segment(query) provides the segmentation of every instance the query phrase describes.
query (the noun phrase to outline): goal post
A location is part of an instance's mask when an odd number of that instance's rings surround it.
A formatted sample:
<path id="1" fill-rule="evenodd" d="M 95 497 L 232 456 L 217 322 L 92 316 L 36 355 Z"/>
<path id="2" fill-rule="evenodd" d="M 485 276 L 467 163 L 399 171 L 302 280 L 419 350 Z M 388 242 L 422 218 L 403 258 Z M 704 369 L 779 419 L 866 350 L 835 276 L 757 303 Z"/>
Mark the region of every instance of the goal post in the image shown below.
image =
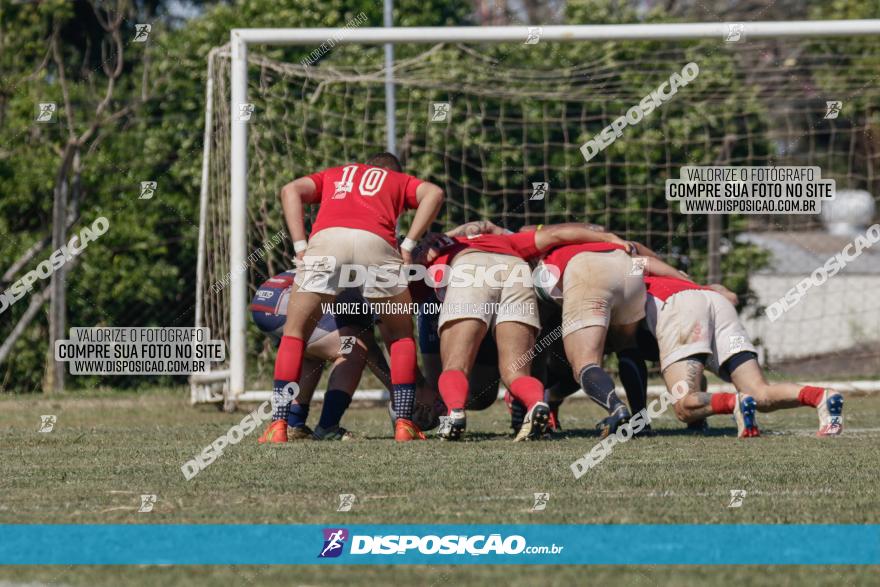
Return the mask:
<path id="1" fill-rule="evenodd" d="M 540 44 L 579 43 L 716 40 L 723 43 L 734 29 L 748 42 L 765 39 L 849 38 L 880 35 L 880 20 L 839 20 L 827 21 L 682 23 L 603 25 L 444 27 L 269 29 L 232 29 L 228 49 L 229 81 L 227 110 L 228 122 L 228 283 L 225 287 L 227 317 L 228 368 L 193 379 L 193 401 L 211 399 L 211 393 L 196 393 L 196 386 L 220 382 L 225 399 L 232 404 L 247 392 L 247 335 L 249 291 L 249 271 L 245 269 L 248 264 L 249 228 L 248 224 L 249 122 L 246 109 L 249 102 L 249 53 L 252 49 L 295 45 L 316 46 L 335 38 L 334 45 L 434 44 L 524 44 L 536 28 L 540 28 Z M 208 277 L 203 265 L 207 262 L 206 235 L 211 229 L 204 210 L 213 204 L 207 201 L 207 182 L 225 180 L 212 174 L 209 149 L 217 139 L 210 136 L 217 113 L 211 110 L 212 92 L 217 91 L 209 72 L 206 114 L 206 137 L 199 233 L 199 267 L 197 279 L 197 326 L 206 325 L 206 288 Z M 597 133 L 604 125 L 590 124 Z M 554 165 L 545 161 L 545 172 Z M 581 112 L 582 122 L 590 120 Z M 697 164 L 712 164 L 711 160 Z"/>

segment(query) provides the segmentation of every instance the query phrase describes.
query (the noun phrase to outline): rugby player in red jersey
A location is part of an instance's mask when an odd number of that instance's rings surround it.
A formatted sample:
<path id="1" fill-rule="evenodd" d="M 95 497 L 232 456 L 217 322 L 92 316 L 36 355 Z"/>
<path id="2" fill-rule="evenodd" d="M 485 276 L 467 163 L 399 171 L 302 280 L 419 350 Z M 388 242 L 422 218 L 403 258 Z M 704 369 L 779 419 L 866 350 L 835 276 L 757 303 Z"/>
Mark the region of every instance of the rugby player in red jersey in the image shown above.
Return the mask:
<path id="1" fill-rule="evenodd" d="M 339 424 L 345 411 L 339 409 L 340 404 L 325 402 L 318 425 L 313 431 L 307 424 L 312 396 L 323 372 L 324 363 L 330 362 L 332 366 L 327 383 L 327 393 L 334 395 L 340 390 L 349 397 L 353 395 L 360 381 L 364 368 L 368 367 L 388 391 L 392 391 L 389 369 L 384 356 L 375 339 L 372 315 L 364 312 L 324 312 L 310 335 L 304 353 L 302 378 L 298 383 L 299 389 L 290 406 L 288 418 L 288 439 L 349 440 L 354 436 Z M 288 270 L 266 281 L 258 288 L 250 307 L 255 324 L 267 335 L 276 348 L 282 337 L 290 293 L 294 286 L 295 270 Z M 367 304 L 356 290 L 346 289 L 336 298 L 353 306 L 361 306 Z"/>
<path id="2" fill-rule="evenodd" d="M 439 319 L 440 349 L 443 370 L 438 381 L 439 390 L 449 412 L 439 430 L 440 437 L 447 440 L 459 440 L 466 429 L 465 407 L 469 394 L 469 375 L 482 340 L 492 327 L 498 349 L 498 363 L 501 379 L 512 395 L 526 406 L 527 413 L 514 441 L 542 438 L 550 416 L 548 405 L 544 401 L 544 385 L 529 374 L 536 333 L 540 327 L 530 268 L 526 260 L 535 258 L 548 249 L 568 243 L 595 241 L 626 244 L 614 234 L 587 229 L 583 226 L 566 225 L 535 232 L 511 234 L 475 234 L 441 241 L 430 249 L 423 260 L 433 270 L 438 267 L 449 272 L 445 279 L 434 272 L 434 282 L 448 282 Z"/>
<path id="3" fill-rule="evenodd" d="M 630 419 L 630 411 L 616 395 L 614 382 L 601 365 L 606 349 L 622 352 L 635 347 L 637 326 L 644 315 L 645 288 L 640 269 L 645 261 L 654 259 L 653 252 L 640 244 L 625 242 L 595 242 L 560 246 L 550 251 L 541 262 L 541 267 L 557 279 L 555 285 L 544 287 L 547 296 L 562 303 L 562 334 L 564 348 L 574 376 L 589 397 L 608 411 L 609 415 L 600 425 L 600 433 L 604 438 Z M 630 257 L 633 252 L 648 256 L 641 263 Z"/>
<path id="4" fill-rule="evenodd" d="M 433 221 L 443 204 L 444 194 L 440 187 L 403 173 L 399 159 L 390 153 L 381 153 L 369 159 L 366 164 L 353 163 L 327 169 L 295 180 L 282 188 L 280 194 L 288 230 L 293 238 L 297 259 L 303 261 L 303 269 L 296 274 L 297 289 L 291 293 L 283 335 L 276 358 L 273 397 L 273 421 L 261 437 L 260 442 L 287 442 L 287 419 L 292 398 L 300 382 L 304 346 L 321 314 L 320 304 L 331 301 L 341 288 L 342 270 L 354 266 L 368 269 L 370 276 L 362 290 L 364 297 L 375 302 L 389 302 L 395 305 L 390 312 L 378 312 L 390 338 L 389 349 L 396 425 L 395 440 L 402 441 L 424 439 L 424 435 L 411 420 L 417 369 L 410 296 L 405 279 L 400 279 L 402 265 L 411 263 L 411 251 Z M 398 218 L 405 209 L 415 209 L 415 214 L 406 238 L 398 249 L 395 232 Z M 318 204 L 319 208 L 307 243 L 303 209 L 305 204 Z M 324 400 L 347 405 L 348 397 L 341 393 Z M 380 275 L 391 279 L 376 279 Z M 404 307 L 404 312 L 392 311 Z"/>
<path id="5" fill-rule="evenodd" d="M 715 414 L 734 414 L 738 437 L 751 437 L 760 435 L 754 411 L 766 412 L 805 405 L 815 407 L 819 418 L 818 436 L 835 436 L 841 434 L 843 426 L 843 397 L 835 390 L 784 382 L 768 383 L 757 360 L 757 352 L 735 310 L 736 296 L 719 285 L 705 287 L 675 275 L 660 276 L 651 274 L 660 264 L 648 266 L 644 279 L 647 291 L 645 324 L 657 341 L 660 352 L 660 367 L 668 389 L 681 380 L 688 382 L 689 394 L 675 404 L 676 415 L 682 422 L 693 423 Z M 738 393 L 706 393 L 699 390 L 704 368 L 733 383 Z"/>

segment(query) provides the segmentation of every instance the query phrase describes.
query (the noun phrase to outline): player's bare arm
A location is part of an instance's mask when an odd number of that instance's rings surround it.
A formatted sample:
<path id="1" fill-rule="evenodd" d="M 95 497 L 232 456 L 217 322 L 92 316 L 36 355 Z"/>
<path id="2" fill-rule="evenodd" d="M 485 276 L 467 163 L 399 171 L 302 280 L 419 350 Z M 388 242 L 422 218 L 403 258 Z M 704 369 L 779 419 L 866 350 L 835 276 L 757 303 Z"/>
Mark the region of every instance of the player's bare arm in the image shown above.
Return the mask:
<path id="1" fill-rule="evenodd" d="M 287 227 L 290 235 L 293 240 L 297 258 L 301 258 L 305 250 L 306 237 L 303 203 L 314 203 L 320 201 L 320 196 L 317 192 L 315 182 L 310 177 L 301 177 L 287 184 L 281 189 L 279 197 L 281 201 Z"/>
<path id="2" fill-rule="evenodd" d="M 480 220 L 463 224 L 452 229 L 446 232 L 446 235 L 451 237 L 466 236 L 470 236 L 484 234 L 505 234 L 505 229 L 496 225 L 489 220 Z"/>
<path id="3" fill-rule="evenodd" d="M 628 241 L 635 252 L 634 253 L 635 255 L 654 258 L 659 259 L 659 255 L 654 251 L 648 247 L 641 243 L 634 241 Z"/>
<path id="4" fill-rule="evenodd" d="M 535 246 L 542 252 L 561 245 L 595 242 L 602 242 L 616 244 L 623 246 L 627 245 L 626 241 L 613 233 L 593 230 L 582 225 L 555 225 L 539 229 L 535 234 Z"/>
<path id="5" fill-rule="evenodd" d="M 732 305 L 737 306 L 739 303 L 739 299 L 737 295 L 733 292 L 721 284 L 709 284 L 705 286 L 725 297 Z"/>
<path id="6" fill-rule="evenodd" d="M 401 247 L 401 253 L 404 263 L 412 264 L 412 250 L 434 221 L 442 206 L 445 198 L 442 188 L 430 182 L 422 182 L 416 190 L 416 197 L 418 204 L 414 218 L 403 245 Z"/>
<path id="7" fill-rule="evenodd" d="M 604 232 L 606 231 L 604 227 L 596 224 L 584 222 L 570 222 L 566 223 L 560 223 L 554 224 L 551 226 L 562 227 L 584 227 L 599 232 Z M 532 232 L 543 229 L 546 225 L 542 224 L 534 225 L 526 225 L 520 228 L 519 232 Z"/>
<path id="8" fill-rule="evenodd" d="M 646 261 L 645 270 L 646 274 L 662 277 L 671 277 L 680 279 L 689 277 L 686 274 L 668 264 L 656 257 L 648 257 Z"/>

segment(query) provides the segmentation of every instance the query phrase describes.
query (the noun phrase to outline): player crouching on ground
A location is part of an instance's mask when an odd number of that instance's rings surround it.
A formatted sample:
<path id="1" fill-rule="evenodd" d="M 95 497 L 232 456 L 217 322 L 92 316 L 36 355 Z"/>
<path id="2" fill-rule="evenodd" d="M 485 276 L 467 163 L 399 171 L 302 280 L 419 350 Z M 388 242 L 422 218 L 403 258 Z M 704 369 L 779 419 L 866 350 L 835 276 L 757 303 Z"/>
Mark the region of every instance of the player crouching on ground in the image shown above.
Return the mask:
<path id="1" fill-rule="evenodd" d="M 629 409 L 616 395 L 614 382 L 602 367 L 607 342 L 608 350 L 621 351 L 636 346 L 636 333 L 638 325 L 644 315 L 645 288 L 640 271 L 629 254 L 639 250 L 638 245 L 618 239 L 618 242 L 599 242 L 567 245 L 554 248 L 542 260 L 541 269 L 552 276 L 541 279 L 546 296 L 562 303 L 561 330 L 565 352 L 575 378 L 588 397 L 608 411 L 609 415 L 600 425 L 600 435 L 604 438 L 630 419 Z"/>
<path id="2" fill-rule="evenodd" d="M 469 375 L 479 348 L 490 327 L 494 330 L 501 379 L 512 395 L 528 408 L 523 423 L 514 441 L 543 438 L 550 416 L 549 406 L 544 402 L 544 385 L 529 374 L 535 338 L 540 326 L 528 260 L 553 247 L 575 242 L 625 242 L 615 235 L 588 229 L 582 226 L 564 226 L 543 231 L 505 235 L 484 234 L 446 239 L 433 245 L 424 257 L 425 265 L 449 268 L 448 285 L 444 295 L 438 296 L 443 302 L 438 323 L 442 366 L 438 387 L 449 412 L 438 433 L 445 440 L 459 440 L 466 429 L 465 405 L 469 394 Z M 442 282 L 444 277 L 434 274 L 435 281 Z"/>
<path id="3" fill-rule="evenodd" d="M 293 396 L 288 415 L 288 439 L 349 440 L 353 435 L 339 424 L 360 381 L 364 367 L 368 366 L 390 393 L 391 387 L 387 363 L 373 336 L 372 316 L 368 314 L 336 314 L 327 312 L 321 316 L 308 341 L 304 352 L 302 372 L 298 393 Z M 264 282 L 257 291 L 250 307 L 254 321 L 260 329 L 270 337 L 276 346 L 281 342 L 290 292 L 293 286 L 295 271 L 290 269 Z M 333 364 L 318 425 L 313 432 L 307 424 L 311 399 L 322 374 L 324 365 L 328 360 Z M 358 304 L 365 301 L 356 290 L 348 289 L 340 293 L 338 300 Z"/>
<path id="4" fill-rule="evenodd" d="M 819 419 L 818 436 L 836 436 L 842 433 L 843 397 L 833 390 L 787 383 L 768 383 L 758 362 L 756 351 L 735 310 L 736 296 L 721 286 L 703 287 L 669 272 L 670 267 L 656 260 L 649 260 L 645 276 L 647 295 L 645 324 L 657 341 L 660 353 L 660 368 L 668 389 L 677 381 L 686 380 L 689 394 L 675 404 L 676 415 L 682 422 L 693 423 L 715 414 L 734 414 L 738 437 L 759 436 L 755 411 L 766 412 L 805 405 L 816 407 Z M 727 381 L 732 382 L 738 393 L 706 393 L 698 390 L 705 368 Z"/>
<path id="5" fill-rule="evenodd" d="M 270 442 L 286 442 L 287 420 L 293 394 L 300 382 L 304 347 L 321 314 L 319 304 L 331 301 L 340 289 L 342 267 L 358 266 L 400 276 L 402 265 L 412 263 L 411 251 L 435 218 L 445 197 L 441 188 L 403 173 L 399 160 L 393 154 L 383 153 L 371 158 L 366 164 L 352 163 L 299 178 L 283 187 L 280 194 L 288 229 L 293 238 L 297 259 L 305 261 L 303 270 L 296 274 L 297 289 L 291 293 L 283 335 L 276 359 L 273 396 L 274 404 L 273 421 L 260 439 Z M 424 435 L 412 421 L 417 369 L 412 314 L 408 311 L 383 313 L 379 316 L 390 338 L 389 348 L 397 441 L 424 439 Z M 372 301 L 390 303 L 385 307 L 410 308 L 411 297 L 405 282 L 380 283 L 374 279 L 363 286 L 362 295 Z M 405 208 L 416 209 L 409 232 L 398 250 L 395 229 L 399 217 Z M 305 239 L 303 207 L 305 203 L 320 204 L 308 244 Z"/>

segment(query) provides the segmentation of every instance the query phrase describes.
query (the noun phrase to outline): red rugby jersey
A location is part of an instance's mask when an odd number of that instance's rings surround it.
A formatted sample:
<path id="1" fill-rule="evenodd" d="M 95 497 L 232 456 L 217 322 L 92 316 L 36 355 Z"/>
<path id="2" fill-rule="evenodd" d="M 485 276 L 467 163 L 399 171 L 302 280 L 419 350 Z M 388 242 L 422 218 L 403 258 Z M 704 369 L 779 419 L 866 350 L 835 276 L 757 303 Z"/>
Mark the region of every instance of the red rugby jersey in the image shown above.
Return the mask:
<path id="1" fill-rule="evenodd" d="M 626 247 L 618 244 L 603 242 L 591 242 L 587 243 L 565 245 L 552 249 L 543 259 L 544 265 L 552 265 L 558 267 L 560 278 L 563 275 L 568 264 L 574 256 L 583 252 L 602 252 L 616 250 L 621 250 L 626 251 Z"/>
<path id="2" fill-rule="evenodd" d="M 501 234 L 485 234 L 466 237 L 455 237 L 451 240 L 456 242 L 442 249 L 440 254 L 430 265 L 449 264 L 456 255 L 467 249 L 474 249 L 485 252 L 508 255 L 528 260 L 541 254 L 535 244 L 535 232 L 525 232 L 523 233 Z"/>
<path id="3" fill-rule="evenodd" d="M 706 290 L 710 289 L 685 279 L 670 277 L 653 276 L 645 274 L 644 279 L 647 293 L 660 300 L 665 301 L 671 296 L 682 291 L 691 290 Z"/>
<path id="4" fill-rule="evenodd" d="M 343 166 L 326 169 L 308 176 L 315 182 L 317 192 L 320 196 L 320 206 L 312 227 L 311 236 L 329 227 L 343 227 L 364 230 L 379 235 L 396 248 L 396 226 L 398 218 L 403 210 L 417 208 L 416 190 L 422 181 L 412 176 L 387 169 L 358 163 L 352 163 Z"/>

